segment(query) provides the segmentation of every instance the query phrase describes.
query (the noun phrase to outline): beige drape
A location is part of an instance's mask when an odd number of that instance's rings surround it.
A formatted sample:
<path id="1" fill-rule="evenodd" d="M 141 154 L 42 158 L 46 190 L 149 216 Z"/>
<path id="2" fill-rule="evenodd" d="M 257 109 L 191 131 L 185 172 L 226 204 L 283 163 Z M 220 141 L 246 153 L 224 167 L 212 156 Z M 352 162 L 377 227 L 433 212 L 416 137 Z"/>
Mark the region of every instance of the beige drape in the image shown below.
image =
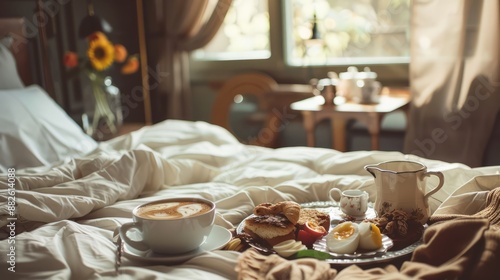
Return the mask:
<path id="1" fill-rule="evenodd" d="M 189 71 L 189 52 L 202 47 L 210 41 L 219 29 L 233 0 L 157 0 L 155 7 L 163 25 L 163 31 L 160 50 L 160 56 L 157 68 L 158 73 L 166 73 L 166 75 L 157 81 L 159 92 L 167 95 L 167 102 L 166 107 L 168 119 L 190 119 L 192 106 Z"/>
<path id="2" fill-rule="evenodd" d="M 500 51 L 500 1 L 496 0 L 415 0 L 412 2 L 410 83 L 413 99 L 409 115 L 408 128 L 405 140 L 405 152 L 433 159 L 444 160 L 450 162 L 460 162 L 473 166 L 481 165 L 484 150 L 487 144 L 500 105 L 500 71 L 499 67 Z"/>

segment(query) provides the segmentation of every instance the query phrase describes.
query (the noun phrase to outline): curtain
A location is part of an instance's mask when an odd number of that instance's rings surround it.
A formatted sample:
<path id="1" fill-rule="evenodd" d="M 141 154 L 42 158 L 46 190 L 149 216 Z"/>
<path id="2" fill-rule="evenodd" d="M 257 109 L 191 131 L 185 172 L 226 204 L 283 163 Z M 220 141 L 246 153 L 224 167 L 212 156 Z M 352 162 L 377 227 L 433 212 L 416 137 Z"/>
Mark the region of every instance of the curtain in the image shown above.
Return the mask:
<path id="1" fill-rule="evenodd" d="M 484 151 L 490 137 L 500 104 L 499 80 L 500 38 L 500 0 L 455 0 L 451 1 L 433 0 L 414 0 L 412 5 L 411 40 L 410 86 L 412 93 L 412 101 L 408 117 L 408 127 L 404 147 L 406 153 L 451 162 L 460 162 L 473 167 L 481 165 Z"/>
<path id="2" fill-rule="evenodd" d="M 167 118 L 172 119 L 191 119 L 192 111 L 192 102 L 190 86 L 189 63 L 189 52 L 204 46 L 212 39 L 220 27 L 231 4 L 232 0 L 157 0 L 155 4 L 157 11 L 157 17 L 161 17 L 160 24 L 163 24 L 160 46 L 161 44 L 159 61 L 157 67 L 158 73 L 165 73 L 167 74 L 157 81 L 159 93 L 167 95 Z"/>

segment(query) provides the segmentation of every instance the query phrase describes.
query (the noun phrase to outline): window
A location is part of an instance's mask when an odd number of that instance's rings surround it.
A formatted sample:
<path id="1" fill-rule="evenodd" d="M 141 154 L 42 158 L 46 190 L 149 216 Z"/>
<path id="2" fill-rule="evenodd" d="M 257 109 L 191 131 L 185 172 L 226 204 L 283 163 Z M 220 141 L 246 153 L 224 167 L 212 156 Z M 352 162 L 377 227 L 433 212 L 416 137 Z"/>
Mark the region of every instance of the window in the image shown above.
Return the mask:
<path id="1" fill-rule="evenodd" d="M 280 13 L 269 14 L 268 0 L 235 0 L 224 21 L 223 25 L 214 39 L 204 48 L 194 52 L 193 57 L 197 60 L 216 60 L 268 59 L 271 55 L 271 32 L 270 25 L 274 24 L 284 26 L 279 32 L 283 41 L 283 60 L 290 66 L 319 65 L 385 64 L 409 63 L 409 34 L 410 0 L 292 0 L 282 1 Z M 313 37 L 313 29 L 318 31 Z M 282 16 L 283 25 L 279 22 Z"/>
<path id="2" fill-rule="evenodd" d="M 292 0 L 287 2 L 285 31 L 287 35 L 287 62 L 291 65 L 310 65 L 321 64 L 332 65 L 409 63 L 409 34 L 410 12 L 410 0 L 317 0 L 313 1 L 307 0 Z"/>
<path id="3" fill-rule="evenodd" d="M 268 0 L 234 0 L 228 11 L 223 24 L 213 40 L 205 47 L 193 53 L 194 58 L 200 60 L 229 60 L 252 59 L 265 59 L 270 57 L 270 25 L 268 7 Z"/>

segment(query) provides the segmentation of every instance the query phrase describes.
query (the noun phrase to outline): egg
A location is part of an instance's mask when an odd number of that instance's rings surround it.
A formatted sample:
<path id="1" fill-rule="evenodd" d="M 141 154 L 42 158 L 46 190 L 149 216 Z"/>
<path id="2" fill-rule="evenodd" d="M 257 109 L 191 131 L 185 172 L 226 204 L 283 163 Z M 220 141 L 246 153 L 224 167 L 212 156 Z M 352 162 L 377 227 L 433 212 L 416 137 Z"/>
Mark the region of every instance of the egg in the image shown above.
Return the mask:
<path id="1" fill-rule="evenodd" d="M 382 247 L 382 236 L 378 227 L 374 223 L 368 222 L 361 222 L 358 226 L 359 236 L 360 240 L 359 241 L 359 248 L 365 250 L 374 250 L 378 249 Z"/>
<path id="2" fill-rule="evenodd" d="M 350 222 L 343 222 L 332 229 L 326 238 L 326 244 L 329 251 L 333 253 L 342 254 L 350 254 L 354 253 L 357 249 L 359 242 L 360 238 L 357 224 Z"/>

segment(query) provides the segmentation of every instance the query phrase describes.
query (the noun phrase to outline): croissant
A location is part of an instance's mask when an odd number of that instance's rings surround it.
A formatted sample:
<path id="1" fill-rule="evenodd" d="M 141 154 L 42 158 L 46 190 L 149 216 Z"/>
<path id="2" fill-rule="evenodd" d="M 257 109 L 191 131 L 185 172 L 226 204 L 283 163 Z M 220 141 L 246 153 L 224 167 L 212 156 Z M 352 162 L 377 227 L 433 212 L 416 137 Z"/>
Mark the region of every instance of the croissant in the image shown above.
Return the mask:
<path id="1" fill-rule="evenodd" d="M 257 205 L 254 209 L 254 214 L 259 216 L 264 215 L 274 214 L 278 214 L 282 213 L 292 224 L 296 224 L 299 219 L 301 206 L 297 203 L 292 201 L 282 201 L 284 202 L 279 202 L 275 204 L 268 203 L 264 203 Z"/>

